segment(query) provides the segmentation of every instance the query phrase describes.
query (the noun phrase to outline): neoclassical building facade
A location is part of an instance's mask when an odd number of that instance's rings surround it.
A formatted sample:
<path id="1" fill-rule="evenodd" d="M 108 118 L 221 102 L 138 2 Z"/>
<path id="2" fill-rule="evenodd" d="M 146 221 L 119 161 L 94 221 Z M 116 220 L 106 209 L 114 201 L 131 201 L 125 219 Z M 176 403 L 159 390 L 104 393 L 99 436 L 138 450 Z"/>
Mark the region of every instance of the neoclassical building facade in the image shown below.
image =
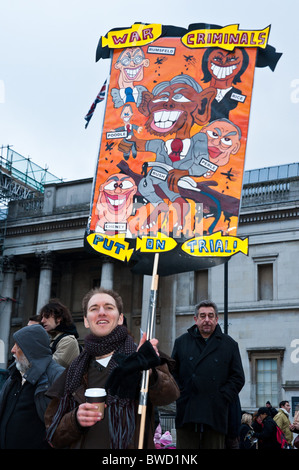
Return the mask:
<path id="1" fill-rule="evenodd" d="M 223 327 L 225 321 L 228 333 L 239 343 L 246 379 L 246 383 L 240 395 L 242 409 L 253 410 L 269 401 L 276 407 L 281 399 L 289 399 L 293 412 L 299 402 L 299 163 L 245 171 L 238 235 L 249 239 L 249 254 L 236 253 L 227 263 L 207 269 L 166 276 L 159 278 L 155 334 L 164 352 L 171 353 L 175 338 L 183 333 L 193 324 L 194 307 L 202 298 L 210 298 L 217 303 L 220 313 L 219 323 Z M 10 202 L 5 231 L 0 279 L 0 368 L 5 368 L 9 359 L 13 331 L 27 324 L 29 317 L 35 314 L 52 297 L 58 297 L 70 308 L 82 341 L 87 332 L 83 324 L 81 301 L 85 293 L 94 286 L 100 285 L 117 290 L 123 297 L 128 326 L 135 339 L 139 339 L 141 329 L 145 329 L 149 302 L 151 277 L 132 273 L 127 265 L 103 256 L 95 256 L 84 249 L 84 235 L 89 213 L 92 178 L 46 185 L 42 198 Z M 224 318 L 225 302 L 228 315 Z"/>

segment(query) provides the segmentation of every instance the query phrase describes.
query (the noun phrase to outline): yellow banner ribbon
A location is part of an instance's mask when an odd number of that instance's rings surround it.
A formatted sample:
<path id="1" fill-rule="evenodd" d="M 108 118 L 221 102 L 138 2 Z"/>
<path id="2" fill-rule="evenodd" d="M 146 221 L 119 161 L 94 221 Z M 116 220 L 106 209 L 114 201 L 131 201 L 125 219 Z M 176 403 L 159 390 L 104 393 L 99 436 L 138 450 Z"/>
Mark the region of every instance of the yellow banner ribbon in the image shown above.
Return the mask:
<path id="1" fill-rule="evenodd" d="M 226 257 L 231 256 L 239 252 L 241 252 L 246 255 L 248 255 L 248 238 L 242 239 L 237 237 L 229 236 L 222 236 L 222 232 L 217 232 L 209 236 L 204 236 L 196 237 L 185 242 L 182 246 L 182 250 L 186 253 L 192 256 L 203 257 Z"/>
<path id="2" fill-rule="evenodd" d="M 162 233 L 158 233 L 156 237 L 144 236 L 141 238 L 137 238 L 136 245 L 136 250 L 140 250 L 141 252 L 152 253 L 161 253 L 173 250 L 177 246 L 177 242 L 172 238 L 168 237 Z"/>
<path id="3" fill-rule="evenodd" d="M 92 233 L 85 238 L 89 244 L 94 250 L 98 252 L 117 259 L 121 261 L 129 261 L 132 255 L 134 250 L 129 248 L 129 243 L 125 241 L 125 235 L 120 235 L 110 236 L 98 233 Z"/>
<path id="4" fill-rule="evenodd" d="M 112 49 L 121 48 L 143 46 L 152 42 L 160 37 L 162 32 L 162 24 L 152 24 L 146 25 L 138 23 L 131 26 L 131 28 L 116 31 L 112 31 L 108 32 L 107 37 L 102 36 L 102 48 L 107 46 Z"/>
<path id="5" fill-rule="evenodd" d="M 237 24 L 233 24 L 219 29 L 201 29 L 190 31 L 182 37 L 182 43 L 189 48 L 195 48 L 218 47 L 229 51 L 233 51 L 235 47 L 253 47 L 266 48 L 267 43 L 270 31 L 270 25 L 262 30 L 239 30 Z"/>

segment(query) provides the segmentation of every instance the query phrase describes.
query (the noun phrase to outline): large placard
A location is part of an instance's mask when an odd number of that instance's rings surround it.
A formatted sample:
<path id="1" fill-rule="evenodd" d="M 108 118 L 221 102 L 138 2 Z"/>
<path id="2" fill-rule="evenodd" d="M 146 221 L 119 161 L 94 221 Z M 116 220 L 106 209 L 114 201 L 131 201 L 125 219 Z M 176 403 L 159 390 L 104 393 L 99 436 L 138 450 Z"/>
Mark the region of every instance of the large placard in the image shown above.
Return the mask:
<path id="1" fill-rule="evenodd" d="M 253 83 L 258 49 L 266 50 L 270 27 L 257 31 L 241 31 L 237 25 L 205 29 L 195 27 L 177 34 L 163 34 L 163 26 L 136 24 L 130 28 L 110 31 L 100 42 L 101 55 L 111 56 L 111 72 L 106 88 L 105 110 L 91 204 L 91 210 L 85 240 L 88 249 L 132 264 L 137 272 L 150 273 L 153 253 L 162 253 L 158 272 L 163 275 L 211 266 L 219 263 L 238 252 L 248 253 L 248 240 L 237 238 L 237 233 Z"/>

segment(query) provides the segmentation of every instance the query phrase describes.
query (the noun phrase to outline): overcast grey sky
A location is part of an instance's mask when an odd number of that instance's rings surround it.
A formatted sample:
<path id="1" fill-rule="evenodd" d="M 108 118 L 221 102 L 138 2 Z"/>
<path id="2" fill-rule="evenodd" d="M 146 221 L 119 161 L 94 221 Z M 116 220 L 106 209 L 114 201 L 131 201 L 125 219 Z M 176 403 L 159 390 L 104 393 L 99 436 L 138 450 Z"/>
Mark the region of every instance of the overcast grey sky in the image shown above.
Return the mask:
<path id="1" fill-rule="evenodd" d="M 134 22 L 157 23 L 186 27 L 190 24 L 199 22 L 214 23 L 223 26 L 238 23 L 241 29 L 262 29 L 271 24 L 269 43 L 283 54 L 274 72 L 268 68 L 256 69 L 250 119 L 245 168 L 250 169 L 298 161 L 298 151 L 294 143 L 299 133 L 299 100 L 298 19 L 299 5 L 297 0 L 252 0 L 247 4 L 238 0 L 200 2 L 196 0 L 152 0 L 148 2 L 134 0 L 105 2 L 101 0 L 10 0 L 1 4 L 0 52 L 0 145 L 10 145 L 18 152 L 43 167 L 48 166 L 50 172 L 66 180 L 92 177 L 95 170 L 101 127 L 101 110 L 99 105 L 93 118 L 86 130 L 84 117 L 109 72 L 109 60 L 95 62 L 95 53 L 99 38 L 114 27 L 130 27 Z"/>

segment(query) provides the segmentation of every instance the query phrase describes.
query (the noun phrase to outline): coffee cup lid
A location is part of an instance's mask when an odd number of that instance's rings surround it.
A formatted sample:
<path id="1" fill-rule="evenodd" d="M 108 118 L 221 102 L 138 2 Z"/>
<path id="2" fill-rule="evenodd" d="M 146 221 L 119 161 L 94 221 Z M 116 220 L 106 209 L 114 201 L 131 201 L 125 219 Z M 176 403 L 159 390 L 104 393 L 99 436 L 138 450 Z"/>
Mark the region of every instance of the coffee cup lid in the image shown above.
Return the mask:
<path id="1" fill-rule="evenodd" d="M 99 397 L 106 396 L 106 390 L 103 388 L 90 388 L 85 390 L 85 396 L 90 397 Z"/>

